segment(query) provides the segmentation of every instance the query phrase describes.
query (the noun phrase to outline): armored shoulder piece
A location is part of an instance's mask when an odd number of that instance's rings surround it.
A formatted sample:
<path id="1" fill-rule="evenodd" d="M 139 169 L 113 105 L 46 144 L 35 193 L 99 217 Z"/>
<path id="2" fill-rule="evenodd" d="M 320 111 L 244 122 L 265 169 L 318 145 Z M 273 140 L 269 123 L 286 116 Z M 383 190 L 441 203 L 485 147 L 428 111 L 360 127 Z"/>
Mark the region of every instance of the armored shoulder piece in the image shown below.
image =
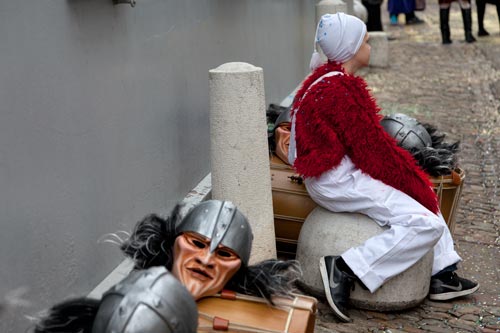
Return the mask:
<path id="1" fill-rule="evenodd" d="M 134 271 L 122 281 L 105 293 L 94 322 L 92 333 L 195 333 L 197 328 L 198 314 L 196 304 L 192 296 L 178 280 L 163 267 L 153 267 L 147 270 Z"/>
<path id="2" fill-rule="evenodd" d="M 432 141 L 431 137 L 423 125 L 415 119 L 403 114 L 393 114 L 386 116 L 382 119 L 381 124 L 387 133 L 397 141 L 398 145 L 407 150 L 418 149 L 432 146 Z"/>

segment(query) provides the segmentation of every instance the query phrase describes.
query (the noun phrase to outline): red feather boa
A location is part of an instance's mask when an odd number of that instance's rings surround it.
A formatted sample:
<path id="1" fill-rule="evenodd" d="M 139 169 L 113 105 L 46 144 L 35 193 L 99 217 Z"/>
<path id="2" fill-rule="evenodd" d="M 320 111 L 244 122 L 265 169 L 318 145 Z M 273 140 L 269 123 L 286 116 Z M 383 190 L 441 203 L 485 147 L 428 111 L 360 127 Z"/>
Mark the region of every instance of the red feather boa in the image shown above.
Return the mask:
<path id="1" fill-rule="evenodd" d="M 428 176 L 418 165 L 410 153 L 397 145 L 395 140 L 386 133 L 380 124 L 379 108 L 368 90 L 366 83 L 362 78 L 347 74 L 339 64 L 327 63 L 314 71 L 304 82 L 297 94 L 292 110 L 296 110 L 296 138 L 297 156 L 294 166 L 298 172 L 306 177 L 316 177 L 338 165 L 346 154 L 361 171 L 407 194 L 436 214 L 439 210 L 437 199 Z M 320 77 L 330 71 L 338 71 L 345 74 L 325 78 L 316 84 L 304 95 L 310 85 Z"/>

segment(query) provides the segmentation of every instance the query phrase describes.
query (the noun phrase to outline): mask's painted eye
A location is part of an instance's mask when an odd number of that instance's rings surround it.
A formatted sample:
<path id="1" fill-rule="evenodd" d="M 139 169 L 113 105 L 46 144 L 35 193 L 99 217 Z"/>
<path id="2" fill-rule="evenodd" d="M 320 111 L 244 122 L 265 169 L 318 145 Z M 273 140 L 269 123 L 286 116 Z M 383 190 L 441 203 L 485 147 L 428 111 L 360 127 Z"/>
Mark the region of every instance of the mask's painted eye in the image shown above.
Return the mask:
<path id="1" fill-rule="evenodd" d="M 280 127 L 285 130 L 287 131 L 291 131 L 291 123 L 289 122 L 284 123 L 280 124 Z"/>
<path id="2" fill-rule="evenodd" d="M 240 258 L 232 251 L 226 248 L 223 247 L 218 249 L 215 252 L 218 257 L 224 260 L 232 260 Z"/>
<path id="3" fill-rule="evenodd" d="M 197 248 L 202 249 L 206 248 L 208 246 L 207 242 L 202 239 L 196 235 L 189 233 L 182 234 L 187 241 L 187 242 Z"/>
<path id="4" fill-rule="evenodd" d="M 202 249 L 206 247 L 206 244 L 196 239 L 192 239 L 191 241 L 193 244 L 194 245 L 199 248 Z"/>
<path id="5" fill-rule="evenodd" d="M 228 258 L 229 258 L 234 255 L 230 252 L 225 250 L 220 250 L 222 249 L 218 250 L 217 251 L 217 255 L 221 257 Z"/>

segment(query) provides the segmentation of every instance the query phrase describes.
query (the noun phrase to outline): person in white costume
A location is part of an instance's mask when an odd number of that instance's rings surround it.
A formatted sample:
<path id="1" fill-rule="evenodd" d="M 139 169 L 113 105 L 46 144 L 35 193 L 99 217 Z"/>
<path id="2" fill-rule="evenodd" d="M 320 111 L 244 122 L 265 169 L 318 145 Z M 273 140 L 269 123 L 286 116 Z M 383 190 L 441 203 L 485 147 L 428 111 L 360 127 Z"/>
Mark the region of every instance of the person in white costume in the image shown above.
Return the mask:
<path id="1" fill-rule="evenodd" d="M 380 225 L 390 227 L 386 231 L 365 241 L 361 246 L 350 248 L 340 256 L 327 256 L 320 259 L 320 270 L 328 301 L 335 314 L 341 321 L 348 322 L 347 305 L 351 288 L 356 279 L 373 293 L 389 279 L 406 270 L 433 248 L 434 257 L 429 298 L 435 300 L 447 300 L 473 293 L 479 288 L 478 284 L 455 275 L 456 265 L 461 259 L 454 249 L 452 237 L 441 214 L 427 176 L 416 164 L 409 153 L 398 147 L 394 139 L 384 132 L 379 123 L 378 109 L 363 80 L 353 74 L 359 69 L 369 64 L 370 52 L 365 24 L 359 18 L 342 13 L 324 15 L 318 24 L 315 41 L 329 60 L 327 64 L 322 64 L 316 50 L 311 61 L 312 74 L 307 78 L 298 92 L 291 110 L 292 126 L 289 150 L 289 162 L 304 176 L 307 190 L 313 200 L 322 207 L 334 212 L 355 212 L 367 215 Z M 397 177 L 397 173 L 409 174 L 408 179 L 391 181 L 391 176 Z"/>

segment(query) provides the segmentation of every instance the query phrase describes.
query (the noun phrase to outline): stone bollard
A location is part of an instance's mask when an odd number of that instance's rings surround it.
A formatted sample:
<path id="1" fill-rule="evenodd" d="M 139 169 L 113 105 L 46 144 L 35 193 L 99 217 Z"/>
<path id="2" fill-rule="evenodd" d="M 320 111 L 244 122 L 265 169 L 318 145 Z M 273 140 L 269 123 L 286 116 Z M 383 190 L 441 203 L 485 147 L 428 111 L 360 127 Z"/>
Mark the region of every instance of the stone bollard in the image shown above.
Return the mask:
<path id="1" fill-rule="evenodd" d="M 347 10 L 346 11 L 347 14 L 351 15 L 355 15 L 355 11 L 354 7 L 355 3 L 354 5 L 355 0 L 345 0 Z"/>
<path id="2" fill-rule="evenodd" d="M 338 0 L 320 0 L 316 5 L 316 23 L 318 23 L 321 16 L 328 13 L 333 14 L 339 12 L 343 12 L 347 14 L 355 16 L 359 18 L 366 23 L 367 19 L 367 10 L 359 0 L 344 0 L 346 1 Z"/>
<path id="3" fill-rule="evenodd" d="M 339 12 L 349 13 L 348 12 L 348 8 L 346 3 L 341 0 L 322 0 L 317 3 L 315 7 L 316 13 L 316 24 L 318 23 L 321 17 L 325 14 L 333 14 Z"/>
<path id="4" fill-rule="evenodd" d="M 366 23 L 368 19 L 368 12 L 366 8 L 362 3 L 362 2 L 358 0 L 354 0 L 353 3 L 353 15 L 359 18 L 364 22 Z"/>
<path id="5" fill-rule="evenodd" d="M 389 67 L 389 43 L 387 33 L 383 32 L 369 32 L 369 39 L 368 43 L 370 44 L 371 48 L 371 52 L 370 61 L 369 65 L 375 67 Z"/>
<path id="6" fill-rule="evenodd" d="M 246 216 L 252 226 L 254 237 L 251 260 L 252 263 L 276 257 L 276 250 L 273 214 L 270 169 L 267 142 L 267 131 L 263 73 L 263 69 L 247 63 L 234 62 L 224 64 L 209 71 L 210 101 L 210 115 L 212 198 L 232 201 Z"/>
<path id="7" fill-rule="evenodd" d="M 308 284 L 317 288 L 323 288 L 319 270 L 319 258 L 326 255 L 340 255 L 351 247 L 360 245 L 367 239 L 380 233 L 385 230 L 365 215 L 353 213 L 333 213 L 321 207 L 317 207 L 309 214 L 304 223 L 298 240 L 297 259 L 300 263 L 304 274 L 304 281 Z M 388 281 L 373 294 L 356 283 L 355 290 L 351 292 L 351 304 L 356 307 L 369 310 L 382 311 L 393 311 L 406 309 L 418 305 L 426 298 L 429 289 L 433 258 L 433 251 L 429 251 L 423 258 L 407 270 Z"/>

